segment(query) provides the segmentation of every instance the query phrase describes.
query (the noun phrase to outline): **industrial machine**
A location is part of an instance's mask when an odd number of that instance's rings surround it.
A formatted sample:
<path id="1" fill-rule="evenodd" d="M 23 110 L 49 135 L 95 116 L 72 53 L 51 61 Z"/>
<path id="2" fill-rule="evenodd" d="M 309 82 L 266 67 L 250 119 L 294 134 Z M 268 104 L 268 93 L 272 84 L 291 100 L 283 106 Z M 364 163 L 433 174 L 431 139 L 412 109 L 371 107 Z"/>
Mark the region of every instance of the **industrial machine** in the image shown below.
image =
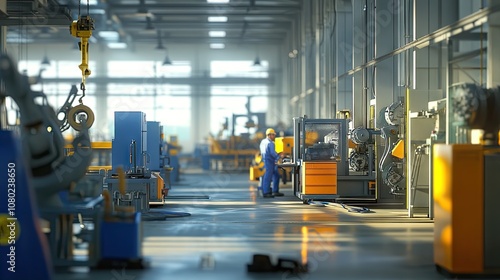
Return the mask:
<path id="1" fill-rule="evenodd" d="M 18 105 L 20 113 L 22 126 L 18 128 L 20 133 L 27 136 L 22 137 L 14 130 L 1 127 L 0 134 L 0 149 L 1 155 L 0 162 L 3 167 L 0 177 L 3 190 L 0 194 L 0 254 L 7 257 L 3 264 L 0 273 L 0 279 L 28 279 L 33 277 L 32 273 L 36 270 L 38 279 L 51 279 L 53 271 L 48 242 L 42 231 L 38 206 L 37 197 L 46 186 L 39 181 L 45 176 L 52 177 L 56 172 L 51 168 L 44 174 L 38 174 L 38 179 L 31 179 L 31 171 L 39 166 L 46 166 L 54 162 L 61 164 L 56 145 L 62 142 L 52 141 L 53 135 L 47 131 L 47 127 L 58 127 L 49 114 L 45 114 L 47 107 L 34 103 L 35 94 L 30 88 L 28 78 L 19 74 L 14 62 L 7 55 L 1 55 L 0 60 L 0 79 L 5 85 L 5 91 L 0 92 L 0 105 L 3 105 L 6 96 L 11 96 Z M 51 197 L 53 193 L 52 188 L 48 188 Z M 35 156 L 35 161 L 27 161 Z M 37 155 L 46 155 L 37 159 Z M 32 131 L 32 136 L 27 133 Z"/>
<path id="2" fill-rule="evenodd" d="M 382 134 L 381 130 L 362 128 L 357 128 L 351 131 L 348 139 L 348 119 L 310 119 L 305 116 L 294 118 L 294 131 L 293 144 L 288 145 L 293 147 L 292 158 L 285 158 L 279 166 L 291 169 L 294 194 L 304 202 L 311 200 L 363 200 L 368 199 L 376 201 L 375 192 L 375 155 L 374 151 L 375 137 Z M 351 150 L 348 157 L 349 148 Z"/>
<path id="3" fill-rule="evenodd" d="M 145 113 L 137 111 L 125 111 L 121 112 L 117 111 L 115 114 L 115 134 L 112 143 L 112 170 L 106 179 L 107 189 L 111 195 L 113 203 L 113 207 L 120 206 L 133 206 L 135 210 L 144 213 L 149 212 L 151 205 L 163 205 L 165 196 L 168 192 L 160 173 L 160 134 L 159 123 L 153 122 L 148 124 Z M 123 193 L 118 190 L 119 182 L 117 170 L 121 166 L 125 171 L 126 190 Z M 154 165 L 154 171 L 149 167 L 152 162 Z M 152 150 L 148 150 L 148 142 L 151 147 Z M 151 127 L 151 131 L 147 130 Z"/>
<path id="4" fill-rule="evenodd" d="M 497 199 L 500 195 L 498 184 L 500 177 L 498 170 L 500 163 L 499 131 L 500 127 L 500 88 L 487 89 L 471 84 L 461 84 L 450 87 L 448 95 L 449 125 L 453 126 L 454 136 L 454 141 L 448 144 L 434 144 L 433 161 L 434 212 L 435 216 L 434 229 L 434 261 L 439 271 L 454 275 L 500 275 L 500 242 L 498 238 L 500 234 L 497 212 Z M 481 144 L 471 144 L 471 129 L 483 129 Z"/>
<path id="5" fill-rule="evenodd" d="M 406 141 L 406 176 L 408 215 L 410 217 L 423 217 L 434 218 L 433 205 L 433 197 L 432 170 L 433 162 L 432 157 L 433 145 L 437 143 L 445 143 L 446 137 L 446 98 L 442 98 L 443 94 L 441 90 L 421 92 L 423 91 L 410 90 L 407 94 L 407 108 L 406 133 L 405 137 Z"/>
<path id="6" fill-rule="evenodd" d="M 294 133 L 293 156 L 290 161 L 284 161 L 278 166 L 283 167 L 292 168 L 293 193 L 304 202 L 313 199 L 334 199 L 339 197 L 337 178 L 338 174 L 344 174 L 348 171 L 347 154 L 347 149 L 342 147 L 347 147 L 347 120 L 343 119 L 308 119 L 306 116 L 294 118 Z"/>
<path id="7" fill-rule="evenodd" d="M 382 177 L 383 183 L 390 187 L 390 193 L 394 195 L 404 196 L 406 192 L 403 162 L 404 156 L 404 142 L 401 136 L 401 127 L 404 121 L 404 111 L 403 102 L 400 100 L 388 106 L 380 112 L 377 125 L 380 129 L 382 138 L 384 139 L 384 151 L 381 157 L 379 157 L 379 168 Z"/>

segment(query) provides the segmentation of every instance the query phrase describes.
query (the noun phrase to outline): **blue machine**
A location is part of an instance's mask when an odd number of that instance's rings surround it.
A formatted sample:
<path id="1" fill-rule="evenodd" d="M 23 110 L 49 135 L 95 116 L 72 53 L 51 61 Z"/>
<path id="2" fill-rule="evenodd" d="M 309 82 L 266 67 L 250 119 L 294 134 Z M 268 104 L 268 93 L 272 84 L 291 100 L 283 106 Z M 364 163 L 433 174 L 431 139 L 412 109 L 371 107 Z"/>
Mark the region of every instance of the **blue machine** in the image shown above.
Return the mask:
<path id="1" fill-rule="evenodd" d="M 160 158 L 161 146 L 160 123 L 155 121 L 147 121 L 147 148 L 149 163 L 149 167 L 152 171 L 156 171 L 160 172 L 161 170 Z"/>
<path id="2" fill-rule="evenodd" d="M 32 279 L 36 271 L 36 279 L 52 279 L 52 267 L 47 239 L 43 234 L 41 228 L 33 191 L 28 179 L 19 145 L 20 141 L 12 131 L 0 131 L 0 155 L 0 163 L 2 167 L 0 175 L 0 214 L 0 279 Z"/>
<path id="3" fill-rule="evenodd" d="M 139 212 L 131 213 L 132 217 L 126 217 L 125 219 L 121 220 L 116 219 L 112 221 L 108 221 L 104 220 L 101 226 L 101 244 L 100 249 L 102 258 L 101 263 L 107 260 L 119 260 L 123 259 L 128 260 L 136 260 L 141 258 L 142 256 L 141 242 L 134 242 L 142 240 L 141 231 L 141 213 Z"/>
<path id="4" fill-rule="evenodd" d="M 122 166 L 127 173 L 140 173 L 146 169 L 147 163 L 147 130 L 146 113 L 136 111 L 124 112 L 119 111 L 115 113 L 115 121 L 114 138 L 112 141 L 112 162 L 113 170 L 115 173 L 118 166 Z"/>

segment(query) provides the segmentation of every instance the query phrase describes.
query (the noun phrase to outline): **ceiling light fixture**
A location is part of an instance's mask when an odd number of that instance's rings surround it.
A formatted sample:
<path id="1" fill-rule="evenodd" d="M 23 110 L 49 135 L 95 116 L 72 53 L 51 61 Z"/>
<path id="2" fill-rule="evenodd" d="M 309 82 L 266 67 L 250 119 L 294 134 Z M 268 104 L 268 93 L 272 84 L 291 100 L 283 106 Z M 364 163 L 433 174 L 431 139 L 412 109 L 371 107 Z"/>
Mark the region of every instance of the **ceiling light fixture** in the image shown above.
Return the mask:
<path id="1" fill-rule="evenodd" d="M 209 36 L 212 37 L 226 37 L 226 32 L 224 31 L 209 31 Z"/>
<path id="2" fill-rule="evenodd" d="M 105 30 L 101 31 L 98 31 L 98 35 L 103 39 L 112 41 L 120 39 L 119 38 L 119 34 L 117 31 L 111 30 Z"/>
<path id="3" fill-rule="evenodd" d="M 123 42 L 111 42 L 107 43 L 108 48 L 113 49 L 123 49 L 127 48 L 127 43 Z"/>
<path id="4" fill-rule="evenodd" d="M 208 18 L 208 22 L 227 22 L 228 20 L 229 19 L 225 16 L 209 16 Z"/>
<path id="5" fill-rule="evenodd" d="M 256 57 L 254 61 L 253 66 L 261 66 L 261 61 L 259 55 L 259 48 L 257 45 Z"/>
<path id="6" fill-rule="evenodd" d="M 229 0 L 207 0 L 207 3 L 229 3 Z"/>
<path id="7" fill-rule="evenodd" d="M 225 48 L 225 44 L 221 43 L 211 43 L 210 46 L 211 49 L 223 49 Z"/>
<path id="8" fill-rule="evenodd" d="M 158 43 L 156 47 L 157 48 L 155 49 L 162 50 L 166 48 L 164 47 L 162 41 L 161 32 L 159 29 L 157 32 L 157 39 Z"/>
<path id="9" fill-rule="evenodd" d="M 168 49 L 165 48 L 166 51 L 165 51 L 167 54 L 165 57 L 165 59 L 164 59 L 162 64 L 163 66 L 168 65 L 172 65 L 172 59 L 171 61 L 169 56 L 168 56 Z"/>
<path id="10" fill-rule="evenodd" d="M 137 12 L 139 14 L 148 14 L 148 11 L 145 5 L 145 0 L 140 0 L 139 6 Z"/>
<path id="11" fill-rule="evenodd" d="M 259 57 L 260 56 L 256 56 L 255 60 L 254 61 L 253 66 L 261 66 L 261 61 Z"/>
<path id="12" fill-rule="evenodd" d="M 172 62 L 169 57 L 168 55 L 168 53 L 163 61 L 162 65 L 164 66 L 167 65 L 172 65 Z"/>
<path id="13" fill-rule="evenodd" d="M 47 55 L 45 53 L 45 55 L 42 60 L 41 63 L 42 66 L 50 66 L 51 63 Z"/>
<path id="14" fill-rule="evenodd" d="M 146 28 L 144 29 L 149 30 L 153 30 L 155 29 L 153 25 L 151 17 L 147 16 L 146 17 Z"/>

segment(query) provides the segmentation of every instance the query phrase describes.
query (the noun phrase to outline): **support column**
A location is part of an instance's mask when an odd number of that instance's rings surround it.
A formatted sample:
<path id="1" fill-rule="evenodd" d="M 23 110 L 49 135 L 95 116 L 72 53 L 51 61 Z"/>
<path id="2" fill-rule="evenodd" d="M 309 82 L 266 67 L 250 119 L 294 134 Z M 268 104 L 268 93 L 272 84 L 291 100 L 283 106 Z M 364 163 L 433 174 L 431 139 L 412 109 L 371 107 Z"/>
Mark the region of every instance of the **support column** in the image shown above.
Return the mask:
<path id="1" fill-rule="evenodd" d="M 354 54 L 353 40 L 352 36 L 353 26 L 352 28 L 353 18 L 353 14 L 351 1 L 337 1 L 337 21 L 336 40 L 338 44 L 336 56 L 337 66 L 337 75 L 341 75 L 351 69 L 353 64 L 352 58 Z M 352 94 L 353 76 L 347 76 L 338 80 L 336 89 L 337 91 L 336 97 L 337 111 L 339 110 L 352 108 Z"/>
<path id="2" fill-rule="evenodd" d="M 500 25 L 500 13 L 498 12 L 493 14 L 488 17 L 488 32 L 487 39 L 488 37 L 487 50 L 487 88 L 491 88 L 496 87 L 500 85 Z M 499 5 L 499 1 L 490 0 L 488 3 L 490 7 L 494 5 Z"/>
<path id="3" fill-rule="evenodd" d="M 352 68 L 366 63 L 367 59 L 367 55 L 366 51 L 368 46 L 367 19 L 367 5 L 366 1 L 352 1 L 352 22 L 353 30 L 352 59 L 353 61 Z M 367 70 L 366 70 L 356 72 L 353 76 L 352 81 L 352 108 L 349 108 L 352 114 L 351 118 L 352 118 L 351 128 L 353 128 L 361 126 L 366 127 L 366 118 L 365 114 L 366 110 L 366 87 L 365 74 Z"/>
<path id="4" fill-rule="evenodd" d="M 111 140 L 107 137 L 114 134 L 110 129 L 108 115 L 108 101 L 107 82 L 103 83 L 97 83 L 96 86 L 95 96 L 96 102 L 95 108 L 90 108 L 94 110 L 95 118 L 95 122 L 93 126 L 90 130 L 92 139 L 93 141 L 97 140 L 96 137 L 100 140 Z M 102 52 L 95 52 L 91 54 L 95 57 L 96 65 L 96 73 L 99 73 L 100 76 L 106 77 L 108 71 L 107 64 L 107 60 L 102 58 L 101 55 Z M 89 82 L 91 82 L 92 78 L 89 78 Z"/>
<path id="5" fill-rule="evenodd" d="M 191 122 L 192 124 L 190 134 L 192 135 L 191 139 L 193 146 L 197 143 L 203 142 L 208 136 L 210 132 L 210 123 L 211 115 L 210 117 L 211 102 L 210 98 L 211 92 L 211 84 L 196 84 L 191 86 Z M 194 73 L 201 73 L 201 75 L 210 76 L 210 70 L 208 57 L 196 55 L 195 60 L 192 64 L 193 66 Z M 199 50 L 197 54 L 201 53 Z"/>

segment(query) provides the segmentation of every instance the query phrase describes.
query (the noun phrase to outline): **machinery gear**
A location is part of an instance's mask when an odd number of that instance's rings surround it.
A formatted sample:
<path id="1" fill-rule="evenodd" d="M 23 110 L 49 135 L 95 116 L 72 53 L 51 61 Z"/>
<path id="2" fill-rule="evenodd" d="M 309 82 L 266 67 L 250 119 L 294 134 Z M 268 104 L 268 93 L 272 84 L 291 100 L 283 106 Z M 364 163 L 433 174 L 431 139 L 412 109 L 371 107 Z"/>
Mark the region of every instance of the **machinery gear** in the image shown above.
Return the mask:
<path id="1" fill-rule="evenodd" d="M 364 153 L 360 153 L 356 151 L 352 151 L 350 154 L 349 160 L 349 164 L 351 168 L 355 171 L 366 171 L 368 168 L 368 163 L 369 159 L 368 154 Z"/>
<path id="2" fill-rule="evenodd" d="M 371 134 L 368 130 L 368 129 L 362 127 L 358 127 L 351 131 L 351 139 L 354 143 L 359 145 L 360 144 L 366 143 L 370 140 L 371 136 Z"/>
<path id="3" fill-rule="evenodd" d="M 455 92 L 451 101 L 455 120 L 457 125 L 466 127 L 470 129 L 480 129 L 484 130 L 483 140 L 486 145 L 497 145 L 498 141 L 498 131 L 500 127 L 500 114 L 496 108 L 500 108 L 500 93 L 499 88 L 489 89 L 485 89 L 473 84 L 461 84 L 456 86 L 450 91 Z"/>

